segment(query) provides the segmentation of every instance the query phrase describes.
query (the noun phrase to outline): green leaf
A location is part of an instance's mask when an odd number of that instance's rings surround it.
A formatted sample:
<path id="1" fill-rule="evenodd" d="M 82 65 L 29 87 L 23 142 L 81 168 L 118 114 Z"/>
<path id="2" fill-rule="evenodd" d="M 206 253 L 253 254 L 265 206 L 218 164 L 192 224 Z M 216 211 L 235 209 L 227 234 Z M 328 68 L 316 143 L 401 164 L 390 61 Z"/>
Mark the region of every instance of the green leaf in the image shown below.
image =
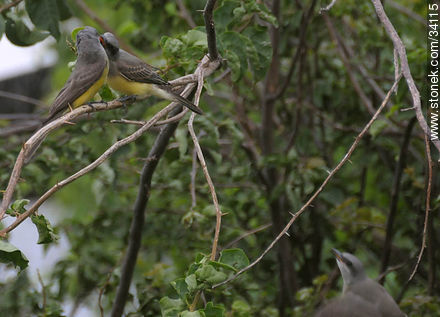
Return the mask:
<path id="1" fill-rule="evenodd" d="M 173 281 L 171 283 L 172 287 L 175 289 L 178 295 L 182 300 L 186 301 L 186 296 L 188 293 L 188 286 L 184 278 L 180 278 Z"/>
<path id="2" fill-rule="evenodd" d="M 76 41 L 77 33 L 85 28 L 84 25 L 83 27 L 79 27 L 72 30 L 71 34 L 71 38 L 74 43 L 76 43 Z"/>
<path id="3" fill-rule="evenodd" d="M 225 0 L 227 1 L 223 1 L 222 5 L 220 6 L 215 10 L 213 15 L 214 17 L 215 26 L 218 33 L 218 34 L 222 34 L 224 30 L 226 30 L 228 26 L 234 19 L 234 17 L 233 10 L 239 6 L 240 6 L 240 2 L 236 0 Z"/>
<path id="4" fill-rule="evenodd" d="M 237 271 L 234 267 L 224 263 L 222 263 L 215 261 L 209 261 L 209 264 L 214 266 L 217 269 L 223 268 L 224 269 L 236 272 Z"/>
<path id="5" fill-rule="evenodd" d="M 204 317 L 204 315 L 198 311 L 194 311 L 192 312 L 188 311 L 184 311 L 179 315 L 182 317 Z"/>
<path id="6" fill-rule="evenodd" d="M 209 283 L 210 284 L 216 284 L 221 282 L 227 279 L 227 275 L 225 273 L 217 271 L 213 266 L 208 264 L 204 264 L 203 266 L 198 269 L 195 273 L 196 276 L 198 280 Z"/>
<path id="7" fill-rule="evenodd" d="M 380 134 L 385 128 L 387 125 L 387 121 L 386 121 L 383 119 L 376 119 L 378 120 L 374 121 L 370 128 L 369 132 L 373 137 L 374 138 Z"/>
<path id="8" fill-rule="evenodd" d="M 271 14 L 271 13 L 267 7 L 262 3 L 258 3 L 255 1 L 249 1 L 245 4 L 247 11 L 257 13 L 260 18 L 268 22 L 276 27 L 279 27 L 278 22 L 275 16 Z"/>
<path id="9" fill-rule="evenodd" d="M 58 10 L 57 0 L 25 0 L 26 9 L 28 13 L 30 18 L 37 28 L 47 30 L 58 40 L 60 36 L 59 25 L 60 16 Z"/>
<path id="10" fill-rule="evenodd" d="M 215 305 L 211 302 L 208 302 L 203 310 L 200 310 L 204 312 L 206 317 L 224 317 L 225 313 L 225 308 L 219 305 Z"/>
<path id="11" fill-rule="evenodd" d="M 60 21 L 63 21 L 72 17 L 72 13 L 69 7 L 66 2 L 66 0 L 56 0 L 58 10 Z"/>
<path id="12" fill-rule="evenodd" d="M 8 39 L 14 44 L 20 46 L 29 46 L 34 44 L 44 39 L 49 36 L 49 32 L 43 32 L 36 30 L 31 31 L 22 21 L 18 20 L 16 21 L 7 17 L 5 27 L 5 32 Z"/>
<path id="13" fill-rule="evenodd" d="M 26 212 L 25 206 L 31 201 L 27 199 L 20 199 L 22 200 L 17 200 L 12 203 L 11 205 L 6 211 L 7 214 L 15 217 L 16 216 L 25 212 Z"/>
<path id="14" fill-rule="evenodd" d="M 189 293 L 190 292 L 192 292 L 197 289 L 197 280 L 195 274 L 191 274 L 185 278 L 185 281 L 187 285 Z"/>
<path id="15" fill-rule="evenodd" d="M 219 260 L 219 262 L 227 264 L 233 267 L 237 270 L 239 270 L 249 265 L 249 260 L 243 250 L 238 248 L 236 249 L 227 249 L 222 251 Z"/>
<path id="16" fill-rule="evenodd" d="M 272 55 L 272 48 L 267 29 L 262 27 L 257 26 L 255 27 L 249 27 L 244 30 L 243 34 L 252 41 L 258 56 L 258 60 L 252 59 L 250 57 L 250 64 L 255 77 L 255 81 L 261 80 L 266 74 L 271 61 Z"/>
<path id="17" fill-rule="evenodd" d="M 248 303 L 242 300 L 235 300 L 232 305 L 232 309 L 234 313 L 233 317 L 234 316 L 241 317 L 250 317 L 251 315 L 251 308 Z"/>
<path id="18" fill-rule="evenodd" d="M 185 308 L 185 306 L 181 299 L 172 299 L 168 297 L 163 297 L 159 302 L 162 314 L 162 317 L 177 317 L 180 312 Z"/>
<path id="19" fill-rule="evenodd" d="M 167 37 L 164 40 L 164 36 L 161 40 L 161 45 L 163 49 L 164 55 L 165 57 L 170 58 L 180 54 L 180 53 L 184 48 L 184 44 L 181 40 L 173 38 Z"/>
<path id="20" fill-rule="evenodd" d="M 36 225 L 39 235 L 38 244 L 46 244 L 50 243 L 59 239 L 59 236 L 55 233 L 53 228 L 47 219 L 42 215 L 32 215 L 31 218 L 32 222 Z"/>
<path id="21" fill-rule="evenodd" d="M 194 46 L 202 46 L 207 49 L 207 38 L 206 33 L 198 30 L 189 30 L 182 38 L 186 43 L 186 44 Z"/>
<path id="22" fill-rule="evenodd" d="M 10 264 L 8 263 L 12 263 L 16 268 L 18 266 L 21 270 L 25 269 L 28 265 L 28 260 L 24 254 L 14 246 L 11 244 L 5 241 L 0 240 L 0 262 Z"/>

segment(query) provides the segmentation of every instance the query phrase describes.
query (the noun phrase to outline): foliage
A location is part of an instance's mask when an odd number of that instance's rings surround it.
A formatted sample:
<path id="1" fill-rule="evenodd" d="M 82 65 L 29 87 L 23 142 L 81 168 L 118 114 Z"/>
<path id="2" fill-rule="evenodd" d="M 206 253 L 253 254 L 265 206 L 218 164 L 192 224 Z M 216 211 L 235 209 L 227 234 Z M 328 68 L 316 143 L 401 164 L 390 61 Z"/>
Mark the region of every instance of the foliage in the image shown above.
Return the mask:
<path id="1" fill-rule="evenodd" d="M 293 261 L 287 264 L 295 276 L 293 306 L 283 302 L 280 269 L 283 255 L 278 243 L 256 266 L 225 286 L 213 288 L 258 257 L 295 212 L 302 206 L 344 155 L 356 136 L 371 116 L 360 101 L 317 6 L 313 8 L 308 25 L 304 19 L 313 1 L 281 1 L 280 17 L 261 1 L 219 0 L 214 13 L 218 49 L 224 61 L 223 68 L 206 80 L 201 106 L 206 115 L 196 117 L 195 126 L 223 212 L 219 246 L 221 251 L 214 262 L 209 257 L 215 226 L 215 211 L 208 186 L 200 167 L 195 176 L 196 205 L 190 195 L 193 147 L 185 122 L 180 124 L 153 177 L 140 251 L 125 312 L 129 316 L 308 316 L 327 298 L 340 294 L 341 284 L 327 285 L 335 265 L 330 249 L 334 247 L 355 253 L 365 264 L 370 277 L 378 276 L 392 194 L 393 181 L 406 127 L 413 113 L 401 110 L 412 106 L 407 87 L 402 81 L 390 105 L 362 141 L 347 165 L 342 168 L 311 207 L 295 223 L 286 238 Z M 4 240 L 0 240 L 0 259 L 21 270 L 16 277 L 0 285 L 0 310 L 10 316 L 64 316 L 63 303 L 69 301 L 90 307 L 98 314 L 96 294 L 102 293 L 101 304 L 106 314 L 110 312 L 121 277 L 121 261 L 126 250 L 133 207 L 138 189 L 139 173 L 156 136 L 151 133 L 120 149 L 96 170 L 74 182 L 55 195 L 63 220 L 55 226 L 44 217 L 44 204 L 32 219 L 39 234 L 38 242 L 50 248 L 61 235 L 67 237 L 70 247 L 68 254 L 59 260 L 48 276 L 44 276 L 45 292 L 28 279 L 25 268 L 31 265 L 22 252 Z M 89 0 L 86 4 L 104 20 L 143 58 L 164 69 L 169 80 L 192 72 L 208 50 L 202 13 L 205 1 L 183 1 L 197 27 L 189 27 L 175 1 L 113 0 Z M 64 128 L 47 138 L 38 157 L 25 168 L 8 215 L 15 217 L 24 212 L 30 196 L 40 196 L 52 186 L 95 159 L 117 140 L 135 131 L 135 126 L 110 124 L 112 119 L 146 120 L 167 103 L 151 98 L 122 110 L 97 113 L 89 120 Z M 401 308 L 410 316 L 435 316 L 440 311 L 438 281 L 428 291 L 429 275 L 440 268 L 438 263 L 429 264 L 425 256 L 414 281 L 404 288 L 421 244 L 425 197 L 424 143 L 416 127 L 411 136 L 399 192 L 390 266 L 405 263 L 398 271 L 388 275 L 385 286 L 395 298 L 404 290 Z M 336 3 L 328 14 L 343 40 L 355 53 L 351 60 L 353 70 L 360 64 L 386 93 L 394 78 L 392 45 L 378 21 L 371 3 L 350 0 Z M 28 46 L 52 36 L 58 40 L 60 63 L 54 73 L 54 93 L 60 89 L 69 73 L 67 65 L 76 58 L 66 45 L 61 22 L 72 16 L 103 31 L 79 8 L 63 0 L 28 0 L 0 15 L 0 37 L 3 33 L 16 45 Z M 424 75 L 426 66 L 424 26 L 387 5 L 386 11 L 405 43 L 412 73 L 421 92 L 428 90 Z M 0 188 L 6 188 L 12 165 L 24 141 L 19 135 L 0 140 Z M 268 127 L 262 105 L 278 92 L 265 89 L 272 83 L 278 89 L 282 87 L 298 48 L 300 52 L 287 90 L 274 101 L 272 126 Z M 381 101 L 362 76 L 356 73 L 356 78 L 376 109 Z M 431 213 L 439 212 L 439 177 L 434 179 Z M 423 1 L 401 1 L 401 3 L 419 15 L 424 15 Z M 274 61 L 271 31 L 279 30 L 278 61 Z M 280 74 L 270 77 L 267 70 L 278 63 Z M 271 137 L 271 151 L 267 154 L 262 140 Z M 109 101 L 114 95 L 105 87 L 102 97 Z M 263 180 L 274 171 L 278 174 L 272 183 Z M 432 235 L 438 231 L 438 219 L 432 219 Z M 304 43 L 299 40 L 306 23 L 307 27 Z"/>

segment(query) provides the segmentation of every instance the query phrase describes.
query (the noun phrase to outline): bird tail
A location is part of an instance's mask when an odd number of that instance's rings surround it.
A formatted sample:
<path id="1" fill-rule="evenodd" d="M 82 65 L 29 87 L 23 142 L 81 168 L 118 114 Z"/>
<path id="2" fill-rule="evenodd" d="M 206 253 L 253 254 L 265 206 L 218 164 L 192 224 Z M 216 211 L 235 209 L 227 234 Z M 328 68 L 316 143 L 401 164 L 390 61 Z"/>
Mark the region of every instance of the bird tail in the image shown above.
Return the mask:
<path id="1" fill-rule="evenodd" d="M 160 88 L 155 90 L 155 93 L 163 98 L 178 102 L 180 103 L 192 111 L 200 115 L 203 115 L 203 111 L 186 98 L 174 92 L 168 87 L 161 86 L 155 85 L 155 87 Z"/>

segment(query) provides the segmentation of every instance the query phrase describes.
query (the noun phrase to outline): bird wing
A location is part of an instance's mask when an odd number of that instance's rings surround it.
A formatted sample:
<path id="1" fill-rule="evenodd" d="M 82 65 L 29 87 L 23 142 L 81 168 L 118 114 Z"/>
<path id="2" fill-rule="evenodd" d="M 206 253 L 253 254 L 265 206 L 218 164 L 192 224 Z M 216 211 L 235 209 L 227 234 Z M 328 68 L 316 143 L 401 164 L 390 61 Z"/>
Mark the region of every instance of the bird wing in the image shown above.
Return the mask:
<path id="1" fill-rule="evenodd" d="M 83 94 L 95 83 L 100 79 L 107 65 L 107 60 L 103 59 L 100 59 L 91 64 L 87 63 L 86 64 L 78 63 L 66 82 L 64 86 L 57 95 L 50 109 L 48 121 L 64 110 Z"/>
<path id="2" fill-rule="evenodd" d="M 361 297 L 376 307 L 376 308 L 381 314 L 377 316 L 398 317 L 406 316 L 401 310 L 390 294 L 386 291 L 384 287 L 375 281 L 369 278 L 357 283 L 351 287 L 346 291 L 357 295 Z"/>
<path id="3" fill-rule="evenodd" d="M 117 67 L 119 72 L 121 76 L 130 81 L 133 81 L 143 83 L 162 85 L 169 85 L 169 83 L 156 73 L 156 69 L 150 65 L 149 65 L 140 59 L 128 53 L 121 49 L 119 52 L 119 58 L 117 61 Z"/>
<path id="4" fill-rule="evenodd" d="M 348 293 L 340 297 L 331 301 L 323 307 L 318 310 L 314 315 L 314 317 L 377 317 L 381 316 L 377 309 L 370 303 L 355 294 L 351 293 Z"/>

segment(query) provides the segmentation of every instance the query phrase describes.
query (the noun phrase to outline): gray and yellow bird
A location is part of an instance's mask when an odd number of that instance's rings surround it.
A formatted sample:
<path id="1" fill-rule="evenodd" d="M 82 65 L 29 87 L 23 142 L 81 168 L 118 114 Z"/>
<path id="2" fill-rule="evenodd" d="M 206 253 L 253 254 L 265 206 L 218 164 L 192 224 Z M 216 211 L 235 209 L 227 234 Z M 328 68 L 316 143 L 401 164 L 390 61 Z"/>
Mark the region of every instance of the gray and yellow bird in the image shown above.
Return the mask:
<path id="1" fill-rule="evenodd" d="M 107 55 L 103 47 L 103 40 L 97 30 L 89 26 L 87 26 L 78 32 L 76 44 L 78 57 L 74 69 L 70 75 L 64 86 L 59 92 L 50 108 L 49 117 L 42 123 L 47 123 L 62 114 L 66 109 L 77 107 L 91 100 L 102 86 L 107 80 L 107 75 L 109 71 L 109 63 Z"/>
<path id="2" fill-rule="evenodd" d="M 179 102 L 194 112 L 199 114 L 203 114 L 202 110 L 187 99 L 172 91 L 169 83 L 156 73 L 156 69 L 135 56 L 119 48 L 119 44 L 117 38 L 111 33 L 107 32 L 102 35 L 104 41 L 103 45 L 107 53 L 110 63 L 108 78 L 108 84 L 113 89 L 124 94 L 130 95 L 149 96 L 153 95 L 167 100 Z"/>
<path id="3" fill-rule="evenodd" d="M 318 310 L 314 317 L 402 317 L 406 316 L 383 286 L 368 277 L 360 260 L 352 254 L 331 249 L 336 258 L 337 263 L 343 279 L 343 292 L 341 296 L 331 301 L 326 305 Z"/>
<path id="4" fill-rule="evenodd" d="M 109 71 L 109 63 L 107 55 L 102 45 L 103 41 L 96 29 L 87 25 L 84 29 L 80 30 L 77 34 L 76 46 L 77 50 L 77 60 L 74 69 L 67 80 L 65 84 L 56 97 L 49 110 L 49 115 L 41 124 L 46 124 L 62 115 L 65 110 L 77 107 L 86 103 L 92 99 L 101 87 L 107 80 L 107 75 Z M 36 151 L 43 140 L 33 145 L 28 151 L 25 161 L 27 163 L 33 158 Z"/>

